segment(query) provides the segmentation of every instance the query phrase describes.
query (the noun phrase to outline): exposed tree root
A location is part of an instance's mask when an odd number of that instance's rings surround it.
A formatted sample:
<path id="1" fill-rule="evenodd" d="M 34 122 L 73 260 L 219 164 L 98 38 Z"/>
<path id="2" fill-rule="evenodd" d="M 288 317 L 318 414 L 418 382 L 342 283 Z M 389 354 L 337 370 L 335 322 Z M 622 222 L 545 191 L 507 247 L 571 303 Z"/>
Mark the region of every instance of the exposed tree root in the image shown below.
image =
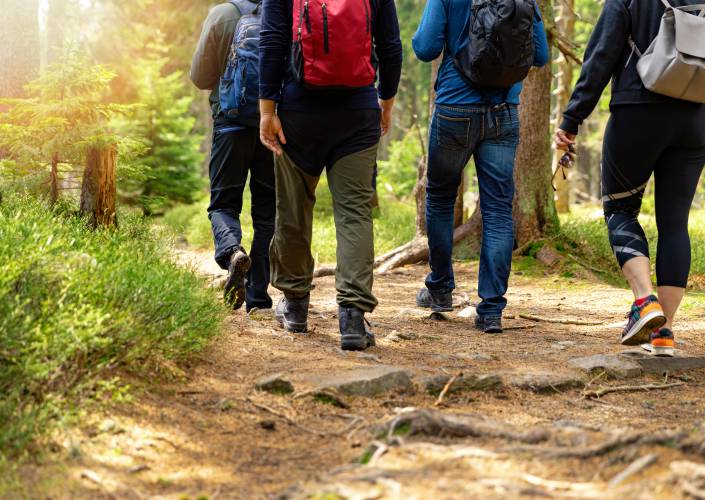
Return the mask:
<path id="1" fill-rule="evenodd" d="M 554 447 L 545 447 L 531 446 L 514 448 L 510 450 L 503 450 L 509 452 L 520 452 L 533 453 L 544 457 L 553 459 L 574 458 L 585 459 L 602 456 L 626 447 L 633 446 L 662 445 L 678 445 L 683 441 L 687 434 L 683 432 L 665 432 L 659 434 L 647 433 L 641 433 L 623 436 L 618 436 L 599 444 L 585 447 L 564 448 Z"/>
<path id="2" fill-rule="evenodd" d="M 674 382 L 676 383 L 658 384 L 650 384 L 635 386 L 626 386 L 606 387 L 595 390 L 586 390 L 583 394 L 585 398 L 598 398 L 610 393 L 625 392 L 646 392 L 654 390 L 662 390 L 685 385 L 685 382 Z"/>
<path id="3" fill-rule="evenodd" d="M 549 318 L 522 313 L 518 315 L 518 317 L 524 319 L 537 322 L 543 322 L 555 324 L 575 325 L 590 326 L 596 326 L 604 324 L 603 322 L 597 321 L 571 320 L 571 319 Z"/>
<path id="4" fill-rule="evenodd" d="M 475 437 L 494 438 L 520 442 L 528 444 L 536 444 L 547 441 L 551 436 L 550 432 L 546 429 L 537 427 L 524 432 L 515 430 L 500 422 L 469 415 L 447 414 L 437 411 L 425 409 L 420 409 L 401 413 L 390 422 L 387 435 L 392 436 L 397 429 L 408 426 L 408 435 L 419 435 L 462 438 L 467 437 Z"/>

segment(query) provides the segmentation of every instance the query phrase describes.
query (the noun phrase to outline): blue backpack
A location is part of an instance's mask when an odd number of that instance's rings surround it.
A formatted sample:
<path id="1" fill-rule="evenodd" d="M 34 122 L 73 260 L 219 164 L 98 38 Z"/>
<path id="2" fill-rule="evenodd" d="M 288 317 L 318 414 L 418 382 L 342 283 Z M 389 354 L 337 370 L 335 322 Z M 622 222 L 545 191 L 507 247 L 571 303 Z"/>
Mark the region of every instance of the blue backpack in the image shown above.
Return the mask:
<path id="1" fill-rule="evenodd" d="M 231 4 L 240 10 L 241 17 L 236 27 L 224 74 L 221 78 L 219 89 L 221 111 L 230 121 L 244 126 L 259 127 L 259 110 L 258 106 L 259 92 L 259 49 L 261 22 L 260 4 L 249 0 L 231 0 Z"/>

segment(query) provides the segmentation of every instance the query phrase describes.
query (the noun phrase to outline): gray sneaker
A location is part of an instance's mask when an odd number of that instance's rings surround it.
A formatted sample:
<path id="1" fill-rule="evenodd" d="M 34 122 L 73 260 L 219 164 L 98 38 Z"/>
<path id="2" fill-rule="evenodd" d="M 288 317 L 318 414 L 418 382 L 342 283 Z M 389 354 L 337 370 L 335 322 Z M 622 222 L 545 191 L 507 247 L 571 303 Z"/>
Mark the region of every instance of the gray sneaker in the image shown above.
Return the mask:
<path id="1" fill-rule="evenodd" d="M 306 298 L 294 299 L 282 298 L 277 305 L 274 312 L 275 317 L 284 329 L 292 333 L 307 333 L 307 320 L 310 298 L 307 294 Z"/>
<path id="2" fill-rule="evenodd" d="M 417 307 L 429 308 L 434 312 L 449 312 L 453 311 L 452 292 L 441 293 L 435 292 L 431 292 L 428 288 L 424 287 L 417 293 L 416 300 Z"/>

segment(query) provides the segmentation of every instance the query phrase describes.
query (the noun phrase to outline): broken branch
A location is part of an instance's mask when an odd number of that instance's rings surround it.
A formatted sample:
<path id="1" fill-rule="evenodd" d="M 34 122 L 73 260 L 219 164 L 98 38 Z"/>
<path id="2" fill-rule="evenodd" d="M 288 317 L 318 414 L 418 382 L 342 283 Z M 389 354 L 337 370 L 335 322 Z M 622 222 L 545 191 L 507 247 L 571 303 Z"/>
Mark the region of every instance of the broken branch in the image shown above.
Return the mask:
<path id="1" fill-rule="evenodd" d="M 659 384 L 650 384 L 634 386 L 627 386 L 605 387 L 600 389 L 585 391 L 583 394 L 586 399 L 594 398 L 599 398 L 607 394 L 619 392 L 648 392 L 654 390 L 662 390 L 685 385 L 685 382 L 673 382 L 675 383 Z"/>

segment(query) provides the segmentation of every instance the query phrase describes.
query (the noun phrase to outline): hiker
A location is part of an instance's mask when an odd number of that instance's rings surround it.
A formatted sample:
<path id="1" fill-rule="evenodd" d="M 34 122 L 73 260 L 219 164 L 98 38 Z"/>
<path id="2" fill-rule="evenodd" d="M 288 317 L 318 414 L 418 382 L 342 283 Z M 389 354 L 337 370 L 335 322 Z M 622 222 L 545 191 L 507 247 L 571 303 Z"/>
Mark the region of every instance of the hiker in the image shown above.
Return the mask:
<path id="1" fill-rule="evenodd" d="M 417 305 L 438 312 L 451 311 L 453 307 L 452 293 L 456 286 L 452 263 L 455 202 L 464 169 L 470 158 L 474 158 L 479 186 L 483 229 L 479 271 L 479 295 L 483 301 L 478 305 L 475 327 L 487 333 L 502 333 L 502 319 L 515 239 L 512 214 L 514 191 L 513 175 L 516 149 L 519 141 L 519 97 L 523 80 L 532 66 L 544 66 L 549 58 L 546 35 L 539 11 L 533 0 L 499 0 L 495 2 L 459 0 L 429 0 L 411 46 L 421 61 L 430 62 L 444 53 L 436 84 L 437 93 L 430 131 L 426 197 L 426 226 L 428 235 L 430 272 L 416 298 Z M 490 36 L 480 30 L 491 28 L 495 34 Z M 495 59 L 487 59 L 484 54 L 496 55 Z"/>
<path id="2" fill-rule="evenodd" d="M 259 84 L 258 65 L 259 52 L 260 4 L 249 0 L 235 0 L 213 7 L 205 21 L 199 43 L 192 61 L 191 79 L 198 88 L 211 91 L 210 98 L 214 123 L 213 139 L 209 170 L 211 196 L 208 211 L 215 243 L 215 260 L 221 268 L 229 270 L 223 293 L 226 303 L 238 310 L 245 301 L 248 312 L 254 308 L 267 309 L 272 307 L 272 300 L 268 293 L 270 277 L 269 262 L 269 247 L 274 230 L 275 208 L 274 176 L 272 155 L 259 140 L 258 88 Z M 249 257 L 242 245 L 243 236 L 240 219 L 248 173 L 250 177 L 251 211 L 254 232 Z"/>
<path id="3" fill-rule="evenodd" d="M 602 163 L 602 189 L 604 212 L 612 248 L 635 297 L 621 341 L 624 345 L 643 345 L 654 354 L 672 356 L 674 352 L 673 320 L 683 298 L 688 279 L 691 253 L 688 225 L 689 212 L 705 161 L 705 104 L 705 38 L 705 20 L 680 9 L 676 14 L 666 0 L 643 2 L 623 0 L 607 0 L 587 47 L 582 71 L 555 138 L 556 147 L 565 151 L 575 144 L 580 125 L 591 114 L 608 82 L 612 79 L 611 113 L 604 137 Z M 670 82 L 650 73 L 651 61 L 661 66 L 661 61 L 651 59 L 668 53 L 659 49 L 649 55 L 640 56 L 658 37 L 662 15 L 667 29 L 675 16 L 679 18 L 683 15 L 694 20 L 683 30 L 683 41 L 690 43 L 692 58 L 700 67 L 700 79 L 692 78 L 697 74 L 686 72 Z M 656 266 L 658 297 L 653 293 L 648 242 L 638 217 L 647 184 L 653 173 L 655 180 L 655 204 L 658 239 Z M 688 98 L 700 96 L 700 103 L 666 96 L 663 92 Z M 650 85 L 660 92 L 647 90 L 641 74 L 644 70 Z M 693 0 L 674 0 L 673 6 L 695 4 Z M 673 83 L 686 86 L 693 81 L 691 88 L 672 88 Z M 663 66 L 676 70 L 680 67 L 666 62 Z M 672 41 L 664 40 L 665 44 L 673 47 Z"/>
<path id="4" fill-rule="evenodd" d="M 374 256 L 372 215 L 373 177 L 379 140 L 391 127 L 393 106 L 400 78 L 402 59 L 402 48 L 394 0 L 338 0 L 334 3 L 323 0 L 264 0 L 260 56 L 260 83 L 261 139 L 275 154 L 277 210 L 275 233 L 271 247 L 272 284 L 285 294 L 275 309 L 275 315 L 284 328 L 292 332 L 305 333 L 315 263 L 311 254 L 312 222 L 316 187 L 324 168 L 333 200 L 337 245 L 336 287 L 342 348 L 346 350 L 363 350 L 375 344 L 374 335 L 365 328 L 364 314 L 375 310 L 378 301 L 372 293 Z"/>

